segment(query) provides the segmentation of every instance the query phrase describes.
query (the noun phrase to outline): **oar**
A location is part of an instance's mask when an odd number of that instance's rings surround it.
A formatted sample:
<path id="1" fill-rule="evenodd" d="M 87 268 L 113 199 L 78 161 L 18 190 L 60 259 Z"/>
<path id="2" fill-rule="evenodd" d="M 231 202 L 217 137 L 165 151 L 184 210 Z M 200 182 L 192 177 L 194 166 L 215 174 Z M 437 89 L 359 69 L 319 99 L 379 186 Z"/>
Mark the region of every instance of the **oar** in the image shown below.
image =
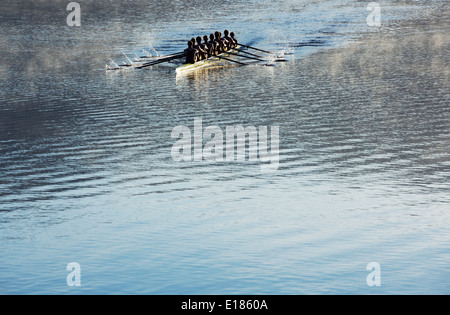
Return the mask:
<path id="1" fill-rule="evenodd" d="M 248 56 L 235 53 L 231 52 L 227 52 L 227 54 L 238 56 L 245 58 L 251 59 L 259 61 L 265 61 L 262 59 Z"/>
<path id="2" fill-rule="evenodd" d="M 249 55 L 260 58 L 263 57 L 258 55 L 239 49 L 234 49 L 235 50 Z"/>
<path id="3" fill-rule="evenodd" d="M 118 69 L 120 69 L 122 67 L 133 67 L 136 69 L 140 69 L 158 64 L 181 58 L 185 56 L 185 54 L 183 53 L 176 53 L 178 54 L 166 55 L 168 56 L 157 57 L 157 59 L 149 62 L 138 65 L 139 64 L 126 64 L 120 65 Z"/>
<path id="4" fill-rule="evenodd" d="M 270 54 L 277 54 L 269 51 L 264 50 L 254 47 L 242 44 L 239 44 L 240 46 L 255 50 Z"/>
<path id="5" fill-rule="evenodd" d="M 251 59 L 259 61 L 268 61 L 263 59 L 247 56 L 235 53 L 229 52 L 227 53 L 229 54 L 239 56 L 245 58 Z M 273 60 L 276 62 L 284 62 L 288 60 L 282 58 L 278 58 Z"/>
<path id="6" fill-rule="evenodd" d="M 166 62 L 177 59 L 180 59 L 184 57 L 185 55 L 185 53 L 180 53 L 182 54 L 174 55 L 173 55 L 169 57 L 165 57 L 157 60 L 158 61 L 153 61 L 142 65 L 138 67 L 136 67 L 136 69 L 140 69 L 151 66 Z"/>
<path id="7" fill-rule="evenodd" d="M 246 65 L 247 64 L 234 60 L 224 57 L 220 56 L 215 56 L 218 57 L 220 59 L 222 59 L 232 62 L 242 65 Z"/>
<path id="8" fill-rule="evenodd" d="M 164 56 L 154 57 L 155 59 L 159 60 L 167 58 L 169 58 L 181 55 L 185 55 L 185 52 L 180 52 L 173 54 Z"/>

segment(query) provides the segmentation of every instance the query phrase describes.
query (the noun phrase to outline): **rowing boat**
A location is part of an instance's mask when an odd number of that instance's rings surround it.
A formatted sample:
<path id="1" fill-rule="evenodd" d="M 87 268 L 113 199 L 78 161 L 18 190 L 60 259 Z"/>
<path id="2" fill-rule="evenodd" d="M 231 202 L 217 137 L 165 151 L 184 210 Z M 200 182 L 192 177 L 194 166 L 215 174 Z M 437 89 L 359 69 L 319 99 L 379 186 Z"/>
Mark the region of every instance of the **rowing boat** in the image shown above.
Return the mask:
<path id="1" fill-rule="evenodd" d="M 228 58 L 227 57 L 238 52 L 238 49 L 242 46 L 237 46 L 237 47 L 227 52 L 222 53 L 217 56 L 213 56 L 207 59 L 199 61 L 193 64 L 184 64 L 176 68 L 176 73 L 178 74 L 205 68 L 214 67 L 220 65 L 221 61 L 225 58 L 227 58 L 224 60 L 229 60 Z"/>
<path id="2" fill-rule="evenodd" d="M 205 60 L 200 61 L 193 64 L 182 64 L 176 68 L 176 74 L 184 73 L 204 68 L 220 67 L 225 65 L 229 62 L 244 66 L 250 64 L 251 62 L 245 62 L 238 61 L 240 58 L 232 58 L 236 56 L 244 59 L 248 59 L 260 62 L 268 61 L 271 62 L 275 61 L 278 62 L 287 61 L 282 57 L 278 56 L 274 59 L 268 60 L 264 57 L 248 52 L 247 49 L 252 49 L 272 55 L 276 54 L 271 52 L 257 48 L 242 44 L 239 44 L 238 46 L 226 52 L 222 53 L 217 56 L 213 56 Z M 142 58 L 148 58 L 146 57 L 142 57 L 135 62 L 131 61 L 125 54 L 130 64 L 126 64 L 118 65 L 112 60 L 113 67 L 106 65 L 106 70 L 142 69 L 169 62 L 173 62 L 185 58 L 186 54 L 184 52 L 180 52 L 171 55 L 152 58 L 153 60 L 147 62 L 143 62 Z M 179 65 L 181 63 L 177 62 L 175 64 Z"/>

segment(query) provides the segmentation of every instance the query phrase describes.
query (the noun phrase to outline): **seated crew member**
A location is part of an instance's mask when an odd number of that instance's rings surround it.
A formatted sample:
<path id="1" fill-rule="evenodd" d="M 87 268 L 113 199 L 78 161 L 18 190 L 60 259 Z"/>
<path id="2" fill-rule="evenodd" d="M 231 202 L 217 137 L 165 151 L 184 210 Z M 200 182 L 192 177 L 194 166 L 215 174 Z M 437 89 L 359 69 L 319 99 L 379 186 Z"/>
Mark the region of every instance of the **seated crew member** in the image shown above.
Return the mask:
<path id="1" fill-rule="evenodd" d="M 234 46 L 235 47 L 239 46 L 238 45 L 238 42 L 236 38 L 235 39 L 235 35 L 234 32 L 231 32 L 230 35 L 232 42 L 233 40 Z"/>
<path id="2" fill-rule="evenodd" d="M 221 53 L 225 51 L 225 45 L 221 38 L 220 32 L 216 31 L 215 34 L 215 41 L 218 45 L 218 53 Z"/>
<path id="3" fill-rule="evenodd" d="M 194 64 L 197 60 L 197 56 L 196 51 L 193 47 L 193 45 L 192 41 L 189 41 L 188 44 L 188 48 L 184 51 L 186 55 L 186 64 Z"/>
<path id="4" fill-rule="evenodd" d="M 209 43 L 211 44 L 212 48 L 212 55 L 217 55 L 219 52 L 219 45 L 215 40 L 215 36 L 214 34 L 210 34 L 210 39 Z"/>
<path id="5" fill-rule="evenodd" d="M 221 32 L 219 32 L 219 37 L 220 39 L 223 43 L 223 51 L 225 52 L 229 50 L 228 41 L 223 37 Z"/>
<path id="6" fill-rule="evenodd" d="M 213 46 L 211 42 L 209 42 L 209 39 L 207 35 L 204 35 L 203 39 L 204 41 L 203 45 L 203 49 L 206 50 L 207 54 L 207 58 L 209 58 L 213 55 L 212 48 Z"/>
<path id="7" fill-rule="evenodd" d="M 230 36 L 229 35 L 229 31 L 227 30 L 224 31 L 224 35 L 223 39 L 226 43 L 226 46 L 229 48 L 227 49 L 234 48 L 234 43 Z"/>
<path id="8" fill-rule="evenodd" d="M 194 48 L 197 52 L 199 58 L 197 59 L 199 60 L 203 60 L 207 58 L 207 51 L 204 49 L 203 48 L 202 39 L 199 35 L 196 39 L 196 43 L 194 47 Z"/>

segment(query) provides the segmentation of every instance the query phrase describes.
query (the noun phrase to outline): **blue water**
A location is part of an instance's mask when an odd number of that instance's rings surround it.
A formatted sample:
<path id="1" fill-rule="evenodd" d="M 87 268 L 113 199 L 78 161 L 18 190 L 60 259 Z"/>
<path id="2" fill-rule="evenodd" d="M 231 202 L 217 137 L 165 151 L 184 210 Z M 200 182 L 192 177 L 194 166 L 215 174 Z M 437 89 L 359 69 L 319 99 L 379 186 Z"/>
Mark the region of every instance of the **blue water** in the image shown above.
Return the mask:
<path id="1" fill-rule="evenodd" d="M 448 13 L 445 1 L 381 1 L 382 27 L 368 27 L 366 1 L 275 1 L 253 0 L 225 1 L 131 1 L 113 5 L 108 1 L 82 1 L 82 27 L 67 27 L 65 1 L 7 1 L 0 9 L 0 277 L 0 294 L 421 294 L 449 294 L 450 237 L 449 218 L 450 139 Z M 170 135 L 175 126 L 186 126 L 193 132 L 195 118 L 202 118 L 203 126 L 280 126 L 279 168 L 271 173 L 261 172 L 261 162 L 175 162 L 170 153 L 175 141 Z M 105 71 L 105 64 L 126 62 L 123 52 L 132 58 L 147 51 L 169 54 L 184 49 L 186 38 L 227 28 L 236 32 L 240 42 L 278 52 L 292 52 L 285 63 L 271 65 L 231 66 L 177 77 L 170 65 L 139 71 Z M 66 266 L 73 261 L 81 266 L 81 287 L 68 287 Z M 381 286 L 368 286 L 366 266 L 373 261 L 381 265 Z"/>

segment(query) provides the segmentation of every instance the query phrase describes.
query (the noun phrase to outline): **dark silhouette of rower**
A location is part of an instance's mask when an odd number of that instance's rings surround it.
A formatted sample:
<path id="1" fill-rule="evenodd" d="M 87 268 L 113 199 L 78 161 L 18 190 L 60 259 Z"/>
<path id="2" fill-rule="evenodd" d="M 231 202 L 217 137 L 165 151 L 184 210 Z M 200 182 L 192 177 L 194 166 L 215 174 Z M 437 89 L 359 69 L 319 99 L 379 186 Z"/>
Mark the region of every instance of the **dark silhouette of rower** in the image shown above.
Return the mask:
<path id="1" fill-rule="evenodd" d="M 234 48 L 234 43 L 232 39 L 229 35 L 229 31 L 227 30 L 225 30 L 224 33 L 224 37 L 222 38 L 225 42 L 225 44 L 228 49 L 233 48 Z"/>
<path id="2" fill-rule="evenodd" d="M 212 50 L 213 46 L 209 39 L 207 35 L 204 35 L 203 39 L 204 41 L 203 45 L 203 49 L 207 51 L 207 58 L 211 57 L 213 54 Z"/>
<path id="3" fill-rule="evenodd" d="M 215 41 L 218 45 L 217 53 L 221 53 L 225 51 L 225 45 L 222 39 L 221 38 L 221 33 L 217 31 L 215 33 Z"/>
<path id="4" fill-rule="evenodd" d="M 197 56 L 196 51 L 193 47 L 193 43 L 192 41 L 188 41 L 188 48 L 184 51 L 186 55 L 186 64 L 194 64 L 197 60 Z"/>
<path id="5" fill-rule="evenodd" d="M 232 41 L 234 46 L 234 48 L 238 46 L 238 41 L 235 37 L 235 33 L 233 32 L 231 32 L 230 35 Z"/>
<path id="6" fill-rule="evenodd" d="M 198 58 L 198 60 L 202 60 L 207 59 L 208 55 L 206 50 L 203 48 L 202 39 L 199 35 L 196 39 L 196 44 L 194 47 L 194 48 L 197 52 Z"/>
<path id="7" fill-rule="evenodd" d="M 212 46 L 212 55 L 217 55 L 219 52 L 219 45 L 215 40 L 215 36 L 214 34 L 210 34 L 210 42 Z"/>

